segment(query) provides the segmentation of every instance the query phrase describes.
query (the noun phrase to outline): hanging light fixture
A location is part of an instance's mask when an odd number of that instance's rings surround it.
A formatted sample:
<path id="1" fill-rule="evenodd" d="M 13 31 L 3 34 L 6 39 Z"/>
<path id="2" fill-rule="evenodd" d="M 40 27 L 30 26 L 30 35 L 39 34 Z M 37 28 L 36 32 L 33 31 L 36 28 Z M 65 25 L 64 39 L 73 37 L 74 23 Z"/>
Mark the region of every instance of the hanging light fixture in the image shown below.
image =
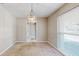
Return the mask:
<path id="1" fill-rule="evenodd" d="M 31 3 L 30 14 L 28 17 L 28 23 L 36 23 L 36 18 L 33 14 L 33 10 L 32 7 L 33 5 Z"/>

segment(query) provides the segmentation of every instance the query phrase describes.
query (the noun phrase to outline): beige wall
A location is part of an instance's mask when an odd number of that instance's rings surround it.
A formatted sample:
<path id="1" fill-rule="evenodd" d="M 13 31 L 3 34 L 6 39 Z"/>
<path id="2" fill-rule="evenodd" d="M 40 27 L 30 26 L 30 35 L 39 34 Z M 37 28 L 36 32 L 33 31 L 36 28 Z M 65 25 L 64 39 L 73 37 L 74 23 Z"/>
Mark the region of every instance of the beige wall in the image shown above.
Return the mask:
<path id="1" fill-rule="evenodd" d="M 71 4 L 66 4 L 63 6 L 61 7 L 63 8 L 61 8 L 54 13 L 50 16 L 48 18 L 48 39 L 50 43 L 56 47 L 57 47 L 57 20 L 58 16 L 73 8 L 79 5 L 79 4 L 73 3 L 69 3 Z"/>
<path id="2" fill-rule="evenodd" d="M 45 18 L 37 18 L 37 23 L 36 28 L 37 26 L 36 36 L 36 40 L 37 42 L 42 41 L 47 41 L 48 37 L 47 39 L 47 30 L 48 32 L 47 27 L 48 23 L 47 25 L 47 19 Z M 27 34 L 27 27 L 28 29 L 27 25 L 28 27 L 27 20 L 28 19 L 18 18 L 17 18 L 16 22 L 17 20 L 17 28 L 16 26 L 17 30 L 16 31 L 17 35 L 15 36 L 17 36 L 17 40 L 15 41 L 21 41 L 25 42 L 26 41 L 27 43 L 28 39 Z"/>
<path id="3" fill-rule="evenodd" d="M 38 18 L 37 25 L 37 41 L 47 41 L 48 40 L 48 36 L 47 38 L 48 34 L 48 20 L 45 18 Z"/>
<path id="4" fill-rule="evenodd" d="M 25 40 L 26 38 L 26 19 L 16 19 L 16 41 L 27 41 Z"/>
<path id="5" fill-rule="evenodd" d="M 15 26 L 16 24 L 15 17 L 12 16 L 6 9 L 1 6 L 0 7 L 0 55 L 4 50 L 5 52 L 5 48 L 6 49 L 11 46 L 11 45 L 15 43 L 15 38 L 16 40 L 15 36 L 15 32 L 16 30 Z"/>

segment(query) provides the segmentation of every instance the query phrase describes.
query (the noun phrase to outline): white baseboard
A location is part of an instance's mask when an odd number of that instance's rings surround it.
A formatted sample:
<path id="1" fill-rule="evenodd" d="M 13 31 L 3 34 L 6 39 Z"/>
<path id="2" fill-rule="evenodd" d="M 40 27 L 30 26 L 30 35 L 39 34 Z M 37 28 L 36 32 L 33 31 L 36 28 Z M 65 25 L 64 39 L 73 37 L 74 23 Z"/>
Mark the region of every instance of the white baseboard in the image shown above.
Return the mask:
<path id="1" fill-rule="evenodd" d="M 35 43 L 44 43 L 42 42 L 46 43 L 44 42 L 48 43 L 48 41 L 32 41 Z M 31 43 L 32 42 L 22 41 L 16 41 L 16 43 L 19 42 L 27 43 Z"/>
<path id="2" fill-rule="evenodd" d="M 16 43 L 14 43 L 8 47 L 0 53 L 0 55 L 1 55 L 14 45 Z"/>
<path id="3" fill-rule="evenodd" d="M 61 52 L 61 51 L 48 41 L 48 45 L 49 44 L 53 47 L 60 53 L 64 56 L 67 56 L 65 54 Z"/>

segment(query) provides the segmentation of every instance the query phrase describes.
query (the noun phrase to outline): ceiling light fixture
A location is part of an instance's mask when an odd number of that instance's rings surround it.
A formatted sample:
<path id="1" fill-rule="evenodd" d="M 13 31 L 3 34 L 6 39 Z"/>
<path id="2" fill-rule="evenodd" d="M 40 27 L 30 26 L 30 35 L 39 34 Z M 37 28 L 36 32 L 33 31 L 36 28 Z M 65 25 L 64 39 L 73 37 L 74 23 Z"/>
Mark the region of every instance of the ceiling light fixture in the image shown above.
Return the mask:
<path id="1" fill-rule="evenodd" d="M 28 17 L 28 21 L 26 22 L 31 23 L 36 23 L 36 16 L 33 16 L 33 6 L 32 8 L 33 4 L 31 4 L 30 11 L 30 15 Z"/>

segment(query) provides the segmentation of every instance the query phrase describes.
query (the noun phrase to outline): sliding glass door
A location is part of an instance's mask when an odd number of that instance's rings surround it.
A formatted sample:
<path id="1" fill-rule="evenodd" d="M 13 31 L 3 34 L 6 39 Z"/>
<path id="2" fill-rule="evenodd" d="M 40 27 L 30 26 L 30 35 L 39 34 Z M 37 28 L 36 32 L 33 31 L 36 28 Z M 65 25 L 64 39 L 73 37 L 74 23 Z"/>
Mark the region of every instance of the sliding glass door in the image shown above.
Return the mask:
<path id="1" fill-rule="evenodd" d="M 78 55 L 79 57 L 79 7 L 77 7 L 71 10 L 66 13 L 63 14 L 58 17 L 57 24 L 57 35 L 58 33 L 57 37 L 57 41 L 58 45 L 57 43 L 57 48 L 63 53 L 66 55 L 70 55 L 77 56 Z"/>

